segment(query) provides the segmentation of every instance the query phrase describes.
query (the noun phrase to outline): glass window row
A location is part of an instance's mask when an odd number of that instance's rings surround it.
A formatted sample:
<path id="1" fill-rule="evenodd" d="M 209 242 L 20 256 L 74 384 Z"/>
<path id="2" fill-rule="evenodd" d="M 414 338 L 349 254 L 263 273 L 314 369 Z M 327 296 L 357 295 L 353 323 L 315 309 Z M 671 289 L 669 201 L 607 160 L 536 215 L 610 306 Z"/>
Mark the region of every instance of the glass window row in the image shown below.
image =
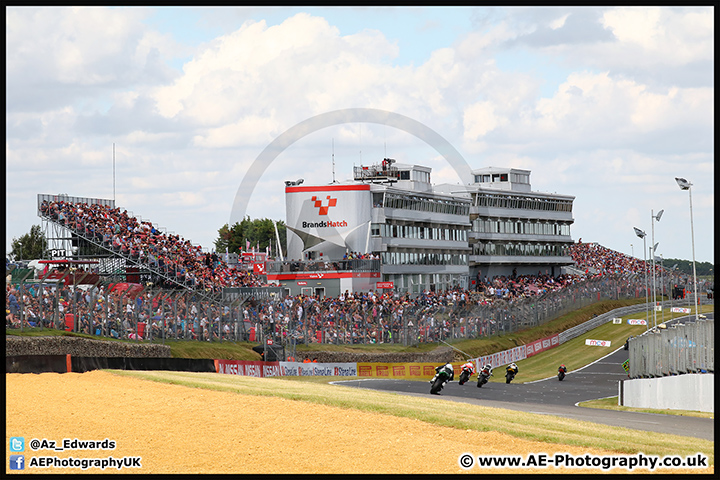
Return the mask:
<path id="1" fill-rule="evenodd" d="M 502 242 L 479 242 L 472 245 L 472 255 L 495 255 L 518 256 L 569 256 L 569 246 L 565 244 L 554 243 L 540 244 Z"/>
<path id="2" fill-rule="evenodd" d="M 509 177 L 508 177 L 508 173 L 496 173 L 492 174 L 478 174 L 474 176 L 475 183 L 484 183 L 507 182 L 509 178 L 511 182 L 513 183 L 526 184 L 530 184 L 529 178 L 529 174 L 523 173 L 510 173 Z"/>
<path id="3" fill-rule="evenodd" d="M 390 193 L 385 193 L 384 206 L 387 208 L 393 208 L 418 211 L 468 216 L 470 208 L 468 203 L 455 201 L 451 200 L 417 196 L 408 196 Z"/>
<path id="4" fill-rule="evenodd" d="M 523 220 L 514 220 L 491 218 L 484 217 L 475 219 L 472 224 L 472 231 L 478 233 L 500 233 L 526 235 L 570 235 L 570 225 L 566 223 L 552 222 L 542 222 Z"/>
<path id="5" fill-rule="evenodd" d="M 490 207 L 531 210 L 572 212 L 572 200 L 555 199 L 551 198 L 530 197 L 489 193 L 475 193 L 473 201 L 474 205 L 480 207 Z"/>
<path id="6" fill-rule="evenodd" d="M 468 254 L 447 253 L 411 252 L 388 251 L 381 254 L 382 263 L 386 265 L 467 265 L 468 261 Z"/>
<path id="7" fill-rule="evenodd" d="M 437 240 L 464 242 L 468 242 L 468 233 L 465 229 L 433 227 L 410 225 L 400 225 L 390 223 L 386 224 L 372 225 L 372 231 L 374 235 L 378 234 L 383 237 Z"/>

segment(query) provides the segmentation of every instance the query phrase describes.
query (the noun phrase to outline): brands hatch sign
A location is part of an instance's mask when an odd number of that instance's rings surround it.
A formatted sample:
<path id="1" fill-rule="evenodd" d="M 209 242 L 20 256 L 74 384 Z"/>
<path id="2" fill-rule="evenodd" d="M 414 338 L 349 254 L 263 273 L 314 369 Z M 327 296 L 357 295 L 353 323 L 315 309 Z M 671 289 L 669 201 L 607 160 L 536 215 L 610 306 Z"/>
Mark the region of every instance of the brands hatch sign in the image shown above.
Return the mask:
<path id="1" fill-rule="evenodd" d="M 325 228 L 332 227 L 330 228 L 347 227 L 348 223 L 343 220 L 341 221 L 328 221 L 312 222 L 302 221 L 302 229 L 313 228 Z"/>
<path id="2" fill-rule="evenodd" d="M 324 258 L 339 259 L 347 251 L 365 251 L 370 229 L 372 203 L 371 199 L 370 184 L 334 184 L 336 185 L 300 186 L 286 186 L 286 214 L 288 231 L 293 233 L 288 235 L 288 258 L 301 258 L 304 251 L 311 248 L 324 254 Z"/>
<path id="3" fill-rule="evenodd" d="M 326 228 L 330 227 L 332 228 L 347 227 L 348 225 L 347 221 L 343 220 L 339 221 L 326 220 L 322 220 L 318 222 L 312 222 L 302 221 L 302 228 Z M 318 215 L 323 216 L 328 215 L 329 209 L 337 205 L 337 198 L 333 198 L 329 195 L 326 197 L 327 205 L 323 205 L 323 200 L 318 200 L 318 197 L 315 195 L 311 197 L 311 202 L 313 202 L 313 206 L 318 209 Z"/>

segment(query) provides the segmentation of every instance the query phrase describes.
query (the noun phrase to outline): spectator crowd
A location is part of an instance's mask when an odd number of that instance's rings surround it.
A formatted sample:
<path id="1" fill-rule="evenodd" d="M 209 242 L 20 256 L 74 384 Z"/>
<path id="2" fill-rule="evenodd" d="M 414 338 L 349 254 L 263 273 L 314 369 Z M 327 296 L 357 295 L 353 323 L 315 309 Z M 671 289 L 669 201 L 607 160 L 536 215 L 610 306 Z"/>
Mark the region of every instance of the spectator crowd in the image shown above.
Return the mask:
<path id="1" fill-rule="evenodd" d="M 645 274 L 652 275 L 652 262 L 648 260 L 646 269 L 644 269 L 645 261 L 610 249 L 596 243 L 583 243 L 580 238 L 578 242 L 573 244 L 570 250 L 570 254 L 577 268 L 583 270 L 588 277 L 612 274 L 619 274 L 623 275 L 634 274 Z M 656 262 L 656 275 L 661 275 L 661 265 Z"/>
<path id="2" fill-rule="evenodd" d="M 201 299 L 189 291 L 170 294 L 158 284 L 130 296 L 102 285 L 95 289 L 67 286 L 56 287 L 29 283 L 20 290 L 8 281 L 6 289 L 6 328 L 19 328 L 21 312 L 28 325 L 63 329 L 71 318 L 73 331 L 118 338 L 171 338 L 215 341 L 249 339 L 251 331 L 294 337 L 299 340 L 329 343 L 348 343 L 393 342 L 409 327 L 422 341 L 436 341 L 455 331 L 476 336 L 496 333 L 500 327 L 498 312 L 507 312 L 529 298 L 555 298 L 564 291 L 588 292 L 612 278 L 614 291 L 622 290 L 631 296 L 641 296 L 643 262 L 593 243 L 579 242 L 570 247 L 571 257 L 584 275 L 563 274 L 555 277 L 547 274 L 518 275 L 515 270 L 510 276 L 478 277 L 471 290 L 426 291 L 414 296 L 392 292 L 345 292 L 337 297 L 289 296 L 282 299 L 251 299 L 238 307 Z M 230 266 L 215 254 L 206 253 L 180 236 L 160 232 L 149 222 L 140 221 L 123 210 L 100 205 L 60 201 L 41 203 L 42 214 L 123 256 L 136 260 L 174 283 L 205 292 L 220 293 L 224 287 L 268 286 L 259 275 Z M 346 259 L 377 259 L 371 255 L 350 253 Z"/>
<path id="3" fill-rule="evenodd" d="M 40 206 L 41 214 L 50 218 L 59 223 L 120 255 L 127 257 L 162 275 L 169 285 L 174 282 L 190 288 L 220 293 L 224 287 L 267 286 L 257 275 L 238 269 L 231 268 L 214 254 L 203 252 L 201 246 L 193 246 L 191 242 L 178 235 L 166 234 L 156 229 L 152 223 L 130 216 L 127 211 L 98 204 L 74 203 L 63 201 L 53 202 L 43 201 Z"/>

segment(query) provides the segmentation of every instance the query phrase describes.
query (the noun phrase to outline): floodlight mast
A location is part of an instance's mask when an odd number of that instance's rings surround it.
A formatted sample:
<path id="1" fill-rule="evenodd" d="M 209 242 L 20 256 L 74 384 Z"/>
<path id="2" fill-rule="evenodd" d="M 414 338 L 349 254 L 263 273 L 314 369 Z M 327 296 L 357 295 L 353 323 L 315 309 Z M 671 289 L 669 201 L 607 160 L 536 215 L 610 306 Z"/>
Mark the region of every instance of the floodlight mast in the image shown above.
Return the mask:
<path id="1" fill-rule="evenodd" d="M 681 190 L 687 190 L 689 194 L 690 215 L 691 231 L 692 252 L 693 260 L 693 276 L 694 290 L 695 312 L 696 322 L 699 318 L 698 307 L 697 282 L 695 260 L 694 234 L 691 191 L 692 183 L 681 177 L 674 177 Z"/>
<path id="2" fill-rule="evenodd" d="M 652 239 L 653 246 L 652 249 L 652 257 L 653 279 L 653 312 L 654 326 L 657 327 L 657 319 L 656 310 L 657 306 L 656 293 L 656 268 L 655 259 L 658 243 L 655 243 L 654 238 L 654 225 L 655 221 L 659 222 L 664 210 L 660 210 L 657 215 L 654 215 L 653 210 L 651 210 Z"/>
<path id="3" fill-rule="evenodd" d="M 647 252 L 645 236 L 646 237 L 645 232 L 635 227 L 633 227 L 636 235 L 643 239 L 644 266 L 645 280 L 646 309 L 646 331 L 649 330 L 649 320 L 648 301 L 649 303 L 648 294 L 647 271 L 647 265 L 646 256 Z"/>

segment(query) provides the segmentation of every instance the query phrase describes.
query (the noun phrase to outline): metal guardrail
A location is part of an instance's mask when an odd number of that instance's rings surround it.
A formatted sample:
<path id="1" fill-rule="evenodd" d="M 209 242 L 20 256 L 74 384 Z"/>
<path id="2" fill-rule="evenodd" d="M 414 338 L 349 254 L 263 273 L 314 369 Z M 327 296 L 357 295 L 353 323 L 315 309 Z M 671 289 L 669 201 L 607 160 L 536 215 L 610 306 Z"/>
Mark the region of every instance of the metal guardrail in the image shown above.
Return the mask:
<path id="1" fill-rule="evenodd" d="M 644 304 L 640 304 L 619 308 L 600 315 L 584 323 L 571 328 L 559 334 L 560 344 L 577 337 L 612 320 L 613 318 L 626 316 L 642 312 L 647 310 L 648 305 Z M 677 301 L 673 302 L 668 300 L 664 302 L 657 302 L 664 308 L 674 305 L 677 305 Z M 651 321 L 652 323 L 652 313 L 650 313 Z"/>

